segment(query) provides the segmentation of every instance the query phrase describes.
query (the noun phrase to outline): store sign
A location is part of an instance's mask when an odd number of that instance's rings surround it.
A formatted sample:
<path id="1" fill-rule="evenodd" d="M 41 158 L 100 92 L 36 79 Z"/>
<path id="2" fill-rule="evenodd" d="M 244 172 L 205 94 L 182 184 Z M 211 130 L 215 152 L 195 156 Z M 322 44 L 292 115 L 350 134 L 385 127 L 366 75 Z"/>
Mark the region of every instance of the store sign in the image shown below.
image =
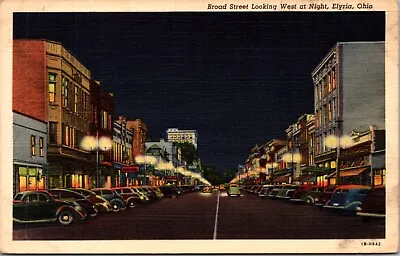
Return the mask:
<path id="1" fill-rule="evenodd" d="M 131 166 L 127 167 L 122 167 L 122 172 L 130 172 L 134 173 L 139 172 L 139 167 L 137 166 Z"/>

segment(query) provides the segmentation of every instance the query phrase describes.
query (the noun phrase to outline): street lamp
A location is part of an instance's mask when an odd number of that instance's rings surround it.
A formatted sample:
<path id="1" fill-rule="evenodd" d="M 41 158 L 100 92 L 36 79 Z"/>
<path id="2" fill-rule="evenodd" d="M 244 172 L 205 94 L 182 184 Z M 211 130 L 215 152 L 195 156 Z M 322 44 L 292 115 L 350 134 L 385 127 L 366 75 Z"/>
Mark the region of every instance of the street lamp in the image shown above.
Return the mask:
<path id="1" fill-rule="evenodd" d="M 146 172 L 147 165 L 156 165 L 157 163 L 157 158 L 153 156 L 139 155 L 135 157 L 135 159 L 136 163 L 140 164 L 144 164 L 144 178 L 145 184 L 143 185 L 147 185 L 147 181 Z"/>
<path id="2" fill-rule="evenodd" d="M 266 167 L 268 170 L 269 177 L 270 179 L 270 184 L 273 178 L 274 168 L 277 168 L 278 166 L 278 164 L 274 162 L 270 163 L 267 163 Z"/>
<path id="3" fill-rule="evenodd" d="M 283 156 L 283 161 L 285 161 L 287 163 L 291 162 L 291 172 L 294 177 L 294 163 L 299 163 L 301 161 L 301 157 L 300 153 L 296 152 L 295 153 L 291 152 L 293 153 L 285 153 Z"/>
<path id="4" fill-rule="evenodd" d="M 99 187 L 99 150 L 106 151 L 110 150 L 112 147 L 112 141 L 109 137 L 103 136 L 99 138 L 98 132 L 97 131 L 96 136 L 97 137 L 90 136 L 86 136 L 82 139 L 81 144 L 81 148 L 87 151 L 92 151 L 96 150 L 96 182 L 95 187 Z"/>
<path id="5" fill-rule="evenodd" d="M 340 168 L 339 164 L 340 156 L 340 148 L 344 149 L 351 146 L 353 143 L 352 138 L 348 135 L 338 136 L 332 135 L 330 135 L 325 138 L 325 145 L 329 148 L 336 148 L 336 167 L 335 165 L 336 171 L 336 184 L 340 184 Z"/>

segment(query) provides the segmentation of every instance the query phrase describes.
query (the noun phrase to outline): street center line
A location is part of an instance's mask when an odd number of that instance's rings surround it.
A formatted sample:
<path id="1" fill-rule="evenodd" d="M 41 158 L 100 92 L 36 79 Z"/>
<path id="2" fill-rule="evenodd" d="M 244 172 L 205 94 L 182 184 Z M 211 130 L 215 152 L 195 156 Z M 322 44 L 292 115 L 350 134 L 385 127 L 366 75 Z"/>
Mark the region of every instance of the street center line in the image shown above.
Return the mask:
<path id="1" fill-rule="evenodd" d="M 220 192 L 221 191 L 218 191 L 217 205 L 216 209 L 215 222 L 214 229 L 213 240 L 216 240 L 217 232 L 218 215 L 219 209 Z"/>

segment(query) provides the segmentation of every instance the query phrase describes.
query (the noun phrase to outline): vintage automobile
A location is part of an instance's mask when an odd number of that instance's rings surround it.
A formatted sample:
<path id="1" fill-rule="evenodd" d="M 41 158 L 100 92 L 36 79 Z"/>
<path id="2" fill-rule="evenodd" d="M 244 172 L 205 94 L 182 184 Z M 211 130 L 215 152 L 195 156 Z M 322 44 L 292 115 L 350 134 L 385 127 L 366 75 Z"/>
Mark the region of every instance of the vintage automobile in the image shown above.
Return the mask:
<path id="1" fill-rule="evenodd" d="M 294 189 L 298 186 L 292 185 L 285 185 L 283 186 L 282 186 L 276 195 L 276 198 L 281 199 L 287 199 L 289 198 L 287 194 L 287 193 L 293 189 Z"/>
<path id="2" fill-rule="evenodd" d="M 68 225 L 77 220 L 84 220 L 86 216 L 84 209 L 76 202 L 71 202 L 54 199 L 50 193 L 43 191 L 24 191 L 26 192 L 21 192 L 15 195 L 13 202 L 13 221 L 17 223 L 26 223 L 49 222 L 57 222 L 63 225 Z"/>
<path id="3" fill-rule="evenodd" d="M 111 205 L 114 212 L 119 212 L 120 210 L 124 210 L 126 209 L 126 205 L 124 199 L 120 196 L 117 193 L 117 192 L 111 189 L 105 188 L 96 188 L 91 190 L 97 195 L 107 200 Z"/>
<path id="4" fill-rule="evenodd" d="M 329 209 L 334 209 L 350 213 L 356 213 L 357 207 L 361 206 L 362 202 L 370 189 L 370 186 L 360 185 L 339 185 L 335 190 L 332 195 L 332 196 L 329 200 L 323 207 Z"/>
<path id="5" fill-rule="evenodd" d="M 203 187 L 203 188 L 202 192 L 205 193 L 212 193 L 213 190 L 212 189 L 210 186 L 207 186 Z"/>
<path id="6" fill-rule="evenodd" d="M 176 198 L 180 195 L 178 191 L 175 187 L 171 186 L 166 186 L 164 185 L 159 187 L 162 192 L 163 192 L 164 196 L 165 197 Z"/>
<path id="7" fill-rule="evenodd" d="M 274 186 L 270 191 L 268 194 L 268 198 L 275 199 L 277 195 L 281 189 L 282 187 L 283 189 L 284 185 L 274 185 Z"/>
<path id="8" fill-rule="evenodd" d="M 94 203 L 99 211 L 100 212 L 109 212 L 113 210 L 111 204 L 105 199 L 97 195 L 93 192 L 89 190 L 82 188 L 67 188 L 67 189 L 78 193 L 86 197 L 90 202 Z"/>
<path id="9" fill-rule="evenodd" d="M 66 189 L 50 189 L 46 191 L 48 192 L 54 197 L 52 198 L 58 199 L 64 201 L 74 201 L 78 203 L 86 212 L 90 217 L 96 217 L 98 214 L 98 210 L 95 204 L 90 201 L 84 196 L 83 195 L 73 191 Z"/>
<path id="10" fill-rule="evenodd" d="M 131 189 L 132 188 L 126 187 L 114 187 L 113 190 L 118 193 L 117 194 L 123 198 L 126 205 L 130 208 L 135 208 L 137 204 L 142 204 L 140 196 Z M 144 199 L 143 195 L 142 198 L 143 199 Z"/>
<path id="11" fill-rule="evenodd" d="M 310 204 L 314 202 L 315 195 L 318 193 L 320 193 L 323 191 L 324 187 L 316 185 L 305 185 L 307 186 L 302 185 L 298 187 L 291 197 L 289 201 L 291 202 L 306 203 Z"/>
<path id="12" fill-rule="evenodd" d="M 332 196 L 333 193 L 337 187 L 337 185 L 328 185 L 322 190 L 324 191 L 314 191 L 314 193 L 310 194 L 313 196 L 306 199 L 308 200 L 304 201 L 308 204 L 313 204 L 316 206 L 322 206 L 326 204 Z"/>
<path id="13" fill-rule="evenodd" d="M 241 193 L 238 185 L 236 184 L 230 184 L 228 190 L 227 188 L 227 193 L 229 197 L 234 196 L 239 196 L 240 198 Z"/>
<path id="14" fill-rule="evenodd" d="M 261 190 L 258 196 L 262 199 L 263 199 L 268 196 L 269 192 L 274 188 L 274 185 L 263 185 Z"/>
<path id="15" fill-rule="evenodd" d="M 361 218 L 365 221 L 367 221 L 374 218 L 375 219 L 384 219 L 386 215 L 386 205 L 385 201 L 386 195 L 385 186 L 383 185 L 379 185 L 381 186 L 376 186 L 371 189 L 367 194 L 364 199 L 362 203 L 357 209 L 357 215 L 362 217 Z"/>

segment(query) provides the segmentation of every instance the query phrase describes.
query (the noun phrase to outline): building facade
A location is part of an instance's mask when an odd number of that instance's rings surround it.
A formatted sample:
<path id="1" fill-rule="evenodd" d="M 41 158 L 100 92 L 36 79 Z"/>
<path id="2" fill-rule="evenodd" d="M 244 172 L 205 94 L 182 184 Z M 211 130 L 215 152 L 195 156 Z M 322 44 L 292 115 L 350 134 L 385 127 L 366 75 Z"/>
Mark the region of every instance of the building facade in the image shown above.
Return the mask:
<path id="1" fill-rule="evenodd" d="M 90 84 L 91 75 L 88 69 L 83 65 L 66 49 L 60 43 L 47 40 L 13 40 L 13 99 L 16 111 L 29 105 L 26 114 L 34 118 L 42 116 L 38 119 L 47 121 L 48 137 L 48 171 L 49 187 L 90 187 L 93 182 L 95 174 L 95 166 L 90 152 L 82 149 L 80 143 L 83 137 L 90 134 L 91 113 Z"/>
<path id="2" fill-rule="evenodd" d="M 177 128 L 170 128 L 166 130 L 167 136 L 167 141 L 172 142 L 182 143 L 187 142 L 193 144 L 197 150 L 198 132 L 195 130 L 180 130 Z"/>
<path id="3" fill-rule="evenodd" d="M 384 130 L 385 114 L 385 82 L 384 78 L 385 74 L 385 67 L 384 63 L 385 51 L 385 42 L 338 42 L 317 66 L 312 73 L 312 78 L 314 82 L 315 131 L 315 164 L 321 167 L 336 169 L 337 158 L 342 158 L 340 146 L 334 149 L 328 147 L 326 138 L 331 134 L 339 138 L 344 135 L 349 135 L 353 132 L 363 132 L 373 125 L 378 130 Z"/>
<path id="4" fill-rule="evenodd" d="M 48 187 L 46 174 L 47 168 L 47 123 L 42 120 L 38 120 L 16 112 L 13 112 L 13 167 L 14 171 L 13 176 L 13 193 L 15 194 L 22 191 L 31 190 L 44 189 Z"/>
<path id="5" fill-rule="evenodd" d="M 133 157 L 135 157 L 139 155 L 145 155 L 145 146 L 147 134 L 148 130 L 146 125 L 142 120 L 138 119 L 131 121 L 127 121 L 127 128 L 133 130 L 134 134 L 133 145 Z"/>

